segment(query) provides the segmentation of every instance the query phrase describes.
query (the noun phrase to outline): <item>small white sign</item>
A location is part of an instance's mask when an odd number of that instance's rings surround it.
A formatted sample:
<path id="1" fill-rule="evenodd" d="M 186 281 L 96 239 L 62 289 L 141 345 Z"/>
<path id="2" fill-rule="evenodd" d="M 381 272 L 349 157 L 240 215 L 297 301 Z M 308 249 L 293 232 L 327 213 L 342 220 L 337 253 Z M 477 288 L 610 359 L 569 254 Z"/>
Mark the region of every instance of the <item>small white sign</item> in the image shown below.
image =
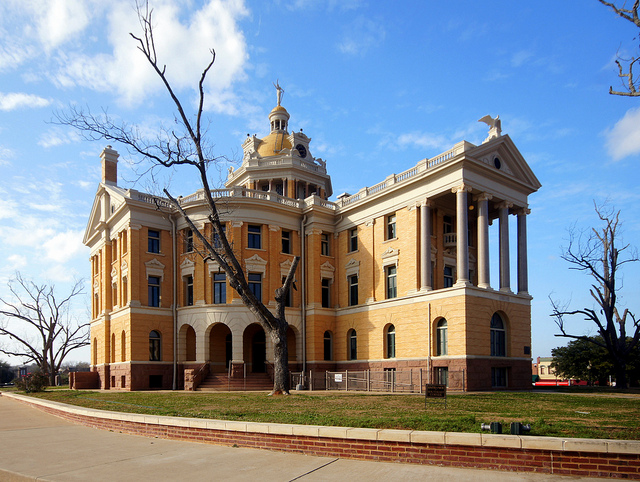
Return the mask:
<path id="1" fill-rule="evenodd" d="M 337 382 L 341 383 L 343 380 L 343 378 L 342 374 L 335 374 L 334 377 L 335 382 Z"/>

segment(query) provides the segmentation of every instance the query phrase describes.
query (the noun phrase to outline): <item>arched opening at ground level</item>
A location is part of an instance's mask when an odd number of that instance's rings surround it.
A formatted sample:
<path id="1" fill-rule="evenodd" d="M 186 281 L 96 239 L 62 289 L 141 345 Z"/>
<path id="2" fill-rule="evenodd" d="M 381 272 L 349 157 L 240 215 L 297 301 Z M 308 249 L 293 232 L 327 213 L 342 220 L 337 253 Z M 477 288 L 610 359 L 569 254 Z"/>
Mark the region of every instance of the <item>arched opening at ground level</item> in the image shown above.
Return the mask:
<path id="1" fill-rule="evenodd" d="M 264 330 L 261 325 L 257 323 L 253 323 L 245 329 L 243 337 L 243 354 L 245 362 L 247 366 L 247 372 L 252 373 L 266 373 L 266 338 Z"/>
<path id="2" fill-rule="evenodd" d="M 211 329 L 209 335 L 209 351 L 210 371 L 220 373 L 227 371 L 232 358 L 232 335 L 228 326 L 221 323 L 216 323 Z"/>

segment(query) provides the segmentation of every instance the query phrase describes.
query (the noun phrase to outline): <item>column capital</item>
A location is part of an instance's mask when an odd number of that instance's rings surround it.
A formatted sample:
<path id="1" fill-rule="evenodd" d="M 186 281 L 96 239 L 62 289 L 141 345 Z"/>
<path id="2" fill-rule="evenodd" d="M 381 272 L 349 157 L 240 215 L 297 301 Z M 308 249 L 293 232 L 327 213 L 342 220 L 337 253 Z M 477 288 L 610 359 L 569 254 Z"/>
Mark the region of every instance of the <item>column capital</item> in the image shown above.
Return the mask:
<path id="1" fill-rule="evenodd" d="M 527 215 L 531 214 L 531 209 L 526 207 L 524 207 L 516 210 L 516 214 L 519 215 Z"/>
<path id="2" fill-rule="evenodd" d="M 512 207 L 513 207 L 514 204 L 510 202 L 506 201 L 503 201 L 496 206 L 501 209 L 503 208 L 507 208 L 508 209 Z"/>
<path id="3" fill-rule="evenodd" d="M 431 200 L 427 198 L 420 201 L 419 204 L 422 207 L 427 207 L 431 208 L 434 207 L 434 202 Z"/>
<path id="4" fill-rule="evenodd" d="M 468 185 L 464 183 L 463 183 L 458 186 L 452 188 L 451 191 L 452 193 L 465 192 L 471 192 L 472 190 L 472 188 Z"/>
<path id="5" fill-rule="evenodd" d="M 476 201 L 488 201 L 492 200 L 493 196 L 493 195 L 486 192 L 482 192 L 474 196 L 473 199 Z"/>

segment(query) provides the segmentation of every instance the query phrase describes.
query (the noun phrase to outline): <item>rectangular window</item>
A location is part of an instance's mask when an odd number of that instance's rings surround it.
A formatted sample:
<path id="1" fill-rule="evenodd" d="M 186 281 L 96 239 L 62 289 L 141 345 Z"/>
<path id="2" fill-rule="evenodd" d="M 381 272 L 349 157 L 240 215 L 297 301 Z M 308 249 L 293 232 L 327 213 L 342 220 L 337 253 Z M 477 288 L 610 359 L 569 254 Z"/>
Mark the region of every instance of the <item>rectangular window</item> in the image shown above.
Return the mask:
<path id="1" fill-rule="evenodd" d="M 160 277 L 152 276 L 148 276 L 148 305 L 151 307 L 160 307 Z"/>
<path id="2" fill-rule="evenodd" d="M 261 249 L 261 225 L 248 225 L 248 248 L 257 249 Z"/>
<path id="3" fill-rule="evenodd" d="M 453 267 L 449 266 L 445 266 L 444 269 L 444 288 L 448 288 L 453 286 L 454 282 L 454 280 Z"/>
<path id="4" fill-rule="evenodd" d="M 322 307 L 329 308 L 330 306 L 330 280 L 326 278 L 322 278 Z"/>
<path id="5" fill-rule="evenodd" d="M 453 233 L 453 221 L 451 216 L 443 216 L 443 233 L 446 234 Z"/>
<path id="6" fill-rule="evenodd" d="M 387 227 L 386 234 L 386 238 L 387 240 L 396 238 L 396 215 L 395 213 L 388 216 L 387 215 L 386 226 Z"/>
<path id="7" fill-rule="evenodd" d="M 353 275 L 348 278 L 349 284 L 349 306 L 353 306 L 358 304 L 358 275 Z"/>
<path id="8" fill-rule="evenodd" d="M 387 299 L 393 298 L 397 297 L 397 275 L 396 266 L 388 266 L 386 269 L 386 277 Z"/>
<path id="9" fill-rule="evenodd" d="M 261 292 L 262 294 L 262 274 L 258 273 L 248 273 L 248 284 L 250 290 L 259 301 L 262 301 Z"/>
<path id="10" fill-rule="evenodd" d="M 193 306 L 193 277 L 191 276 L 186 276 L 185 279 L 185 306 Z"/>
<path id="11" fill-rule="evenodd" d="M 491 370 L 491 375 L 492 387 L 500 388 L 501 387 L 507 387 L 507 367 L 492 367 Z"/>
<path id="12" fill-rule="evenodd" d="M 282 253 L 287 254 L 291 254 L 291 231 L 288 231 L 282 230 Z"/>
<path id="13" fill-rule="evenodd" d="M 448 367 L 437 367 L 436 370 L 436 383 L 448 386 Z"/>
<path id="14" fill-rule="evenodd" d="M 325 233 L 321 233 L 321 254 L 325 256 L 329 256 L 330 255 L 329 242 L 329 234 Z"/>
<path id="15" fill-rule="evenodd" d="M 352 228 L 354 229 L 349 230 L 349 250 L 350 252 L 357 251 L 358 249 L 358 241 L 357 228 Z"/>
<path id="16" fill-rule="evenodd" d="M 185 252 L 190 253 L 188 252 L 193 252 L 194 248 L 193 239 L 193 232 L 191 229 L 187 229 L 185 233 Z"/>
<path id="17" fill-rule="evenodd" d="M 213 304 L 226 304 L 226 273 L 213 274 Z"/>
<path id="18" fill-rule="evenodd" d="M 148 253 L 160 253 L 160 231 L 148 229 Z"/>
<path id="19" fill-rule="evenodd" d="M 214 229 L 212 239 L 213 243 L 213 247 L 216 249 L 221 249 L 223 246 L 220 237 L 217 232 L 216 233 Z M 222 229 L 222 233 L 226 235 L 226 225 L 222 225 L 221 227 Z"/>

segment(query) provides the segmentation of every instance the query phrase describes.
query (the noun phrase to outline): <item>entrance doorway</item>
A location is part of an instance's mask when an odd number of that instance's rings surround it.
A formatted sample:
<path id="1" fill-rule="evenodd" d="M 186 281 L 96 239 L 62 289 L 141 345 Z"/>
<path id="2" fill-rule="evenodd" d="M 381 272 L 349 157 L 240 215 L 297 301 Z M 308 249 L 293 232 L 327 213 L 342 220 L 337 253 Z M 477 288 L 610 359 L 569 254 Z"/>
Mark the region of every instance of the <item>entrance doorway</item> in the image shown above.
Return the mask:
<path id="1" fill-rule="evenodd" d="M 252 338 L 252 373 L 265 373 L 266 369 L 266 342 L 265 335 L 264 331 L 261 329 L 255 333 Z"/>

